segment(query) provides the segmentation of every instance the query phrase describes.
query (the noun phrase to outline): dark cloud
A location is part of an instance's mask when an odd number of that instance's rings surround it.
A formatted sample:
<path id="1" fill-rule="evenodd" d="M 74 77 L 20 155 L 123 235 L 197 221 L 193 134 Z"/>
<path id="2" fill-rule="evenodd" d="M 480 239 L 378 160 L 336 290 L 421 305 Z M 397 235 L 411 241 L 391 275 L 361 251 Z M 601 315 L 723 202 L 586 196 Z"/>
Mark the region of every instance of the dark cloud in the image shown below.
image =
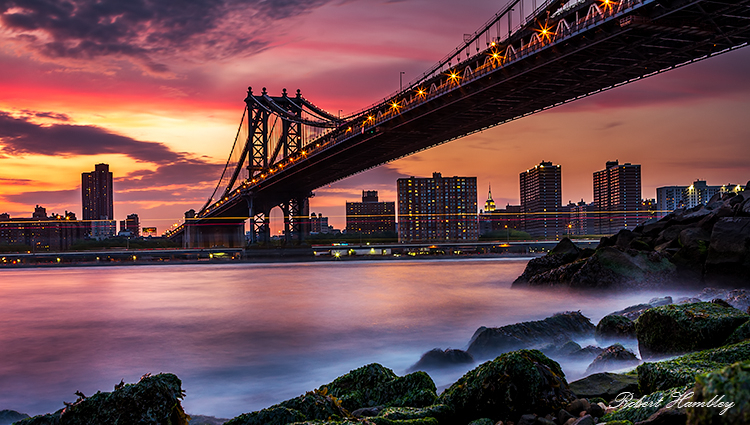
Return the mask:
<path id="1" fill-rule="evenodd" d="M 169 71 L 163 60 L 174 55 L 198 59 L 214 59 L 255 53 L 266 48 L 272 37 L 278 35 L 277 22 L 310 11 L 330 0 L 201 0 L 179 1 L 144 0 L 0 0 L 0 24 L 15 34 L 16 39 L 31 46 L 39 53 L 49 58 L 68 58 L 86 60 L 108 57 L 130 59 L 154 73 Z"/>
<path id="2" fill-rule="evenodd" d="M 71 209 L 75 206 L 80 207 L 81 199 L 81 190 L 80 189 L 49 191 L 28 191 L 23 193 L 10 195 L 4 195 L 3 198 L 7 201 L 20 204 L 45 206 L 56 205 L 69 205 Z M 51 211 L 48 209 L 47 214 L 54 212 L 59 213 L 63 213 L 63 211 Z M 30 206 L 29 217 L 33 211 L 33 207 Z"/>
<path id="3" fill-rule="evenodd" d="M 69 116 L 65 114 L 61 113 L 49 112 L 45 112 L 26 110 L 21 111 L 25 116 L 30 117 L 43 118 L 47 118 L 59 121 L 67 122 L 71 120 Z"/>
<path id="4" fill-rule="evenodd" d="M 37 124 L 24 117 L 15 117 L 4 111 L 0 111 L 0 153 L 8 155 L 21 155 L 28 154 L 69 156 L 76 155 L 122 154 L 139 161 L 159 163 L 171 163 L 183 159 L 183 155 L 173 151 L 161 143 L 140 141 L 110 132 L 100 127 L 64 124 L 56 124 L 45 126 Z"/>
<path id="5" fill-rule="evenodd" d="M 156 187 L 161 187 L 171 185 L 186 185 L 190 186 L 202 183 L 217 182 L 225 165 L 210 163 L 202 159 L 186 159 L 159 166 L 154 170 L 141 170 L 135 171 L 123 177 L 115 179 L 115 187 L 119 190 L 125 191 L 132 190 L 136 191 Z"/>

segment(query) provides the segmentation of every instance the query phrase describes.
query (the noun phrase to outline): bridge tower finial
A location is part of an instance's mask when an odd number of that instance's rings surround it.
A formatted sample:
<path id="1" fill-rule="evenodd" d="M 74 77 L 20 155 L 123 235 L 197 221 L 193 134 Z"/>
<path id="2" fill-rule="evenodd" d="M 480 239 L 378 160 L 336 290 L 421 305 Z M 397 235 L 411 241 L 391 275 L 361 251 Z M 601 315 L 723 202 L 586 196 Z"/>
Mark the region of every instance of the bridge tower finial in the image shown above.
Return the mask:
<path id="1" fill-rule="evenodd" d="M 262 94 L 265 95 L 267 94 L 267 90 L 266 87 L 263 87 L 262 90 Z"/>
<path id="2" fill-rule="evenodd" d="M 299 89 L 297 89 L 296 94 L 297 98 L 300 98 L 301 96 L 301 90 Z"/>
<path id="3" fill-rule="evenodd" d="M 284 88 L 282 90 L 282 96 L 286 97 L 287 95 L 287 90 L 288 89 Z"/>
<path id="4" fill-rule="evenodd" d="M 248 96 L 252 95 L 252 88 L 250 85 L 248 88 Z"/>

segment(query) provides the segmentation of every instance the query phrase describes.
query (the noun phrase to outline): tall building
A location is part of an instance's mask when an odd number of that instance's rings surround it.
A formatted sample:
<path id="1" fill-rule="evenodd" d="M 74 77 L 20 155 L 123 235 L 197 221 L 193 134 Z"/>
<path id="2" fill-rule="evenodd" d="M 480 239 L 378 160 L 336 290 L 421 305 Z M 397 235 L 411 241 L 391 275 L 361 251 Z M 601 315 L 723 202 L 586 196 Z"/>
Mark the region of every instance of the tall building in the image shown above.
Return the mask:
<path id="1" fill-rule="evenodd" d="M 577 203 L 569 202 L 567 209 L 568 209 L 567 213 L 569 214 L 566 234 L 575 236 L 595 234 L 595 217 L 594 212 L 596 208 L 593 202 L 587 204 L 583 199 Z"/>
<path id="2" fill-rule="evenodd" d="M 640 212 L 642 207 L 641 186 L 641 170 L 640 165 L 627 163 L 621 164 L 616 160 L 606 162 L 605 170 L 596 171 L 593 175 L 594 202 L 597 213 L 597 219 L 595 223 L 595 233 L 602 235 L 613 234 L 624 228 L 633 228 L 641 221 Z"/>
<path id="3" fill-rule="evenodd" d="M 328 217 L 326 217 L 321 213 L 317 215 L 313 212 L 310 217 L 310 233 L 331 233 L 331 228 L 328 223 Z"/>
<path id="4" fill-rule="evenodd" d="M 346 229 L 347 233 L 358 233 L 366 235 L 377 233 L 390 232 L 396 232 L 396 225 L 395 202 L 379 202 L 378 191 L 362 191 L 362 202 L 346 202 Z"/>
<path id="5" fill-rule="evenodd" d="M 135 213 L 127 216 L 126 220 L 122 220 L 120 223 L 120 231 L 129 232 L 132 237 L 140 237 L 140 227 L 139 216 Z"/>
<path id="6" fill-rule="evenodd" d="M 523 228 L 530 236 L 545 239 L 556 239 L 565 234 L 564 219 L 561 215 L 562 211 L 561 180 L 561 166 L 544 161 L 525 172 L 520 173 L 520 188 L 521 210 L 523 217 Z"/>
<path id="7" fill-rule="evenodd" d="M 72 244 L 85 237 L 88 232 L 88 227 L 84 222 L 76 220 L 75 213 L 65 211 L 65 215 L 54 214 L 48 217 L 45 208 L 37 205 L 31 218 L 12 218 L 6 213 L 0 214 L 0 245 L 11 246 L 16 246 L 25 250 L 42 251 L 63 251 L 69 249 Z"/>
<path id="8" fill-rule="evenodd" d="M 704 180 L 697 180 L 689 186 L 666 186 L 657 188 L 656 209 L 656 213 L 659 218 L 663 217 L 678 208 L 691 208 L 703 204 L 705 205 L 715 194 L 731 192 L 739 193 L 746 189 L 741 185 L 729 184 L 718 186 L 709 186 Z"/>
<path id="9" fill-rule="evenodd" d="M 95 170 L 88 173 L 82 173 L 82 218 L 87 221 L 91 221 L 91 235 L 97 239 L 112 236 L 116 233 L 116 222 L 112 219 L 114 218 L 113 207 L 113 177 L 107 164 L 95 164 Z"/>
<path id="10" fill-rule="evenodd" d="M 461 177 L 443 178 L 440 173 L 433 173 L 432 178 L 403 178 L 397 180 L 399 227 L 399 242 L 455 241 L 478 241 L 477 202 L 477 194 L 476 177 Z"/>

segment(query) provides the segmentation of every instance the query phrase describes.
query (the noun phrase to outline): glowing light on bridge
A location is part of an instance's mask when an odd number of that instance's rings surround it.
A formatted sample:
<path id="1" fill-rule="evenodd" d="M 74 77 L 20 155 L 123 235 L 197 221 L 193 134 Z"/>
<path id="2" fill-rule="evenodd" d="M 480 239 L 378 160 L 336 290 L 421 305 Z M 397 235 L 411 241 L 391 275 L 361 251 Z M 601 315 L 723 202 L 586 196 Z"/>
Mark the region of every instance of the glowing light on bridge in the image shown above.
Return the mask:
<path id="1" fill-rule="evenodd" d="M 394 100 L 391 104 L 391 109 L 398 110 L 401 106 L 398 102 Z"/>
<path id="2" fill-rule="evenodd" d="M 424 96 L 426 94 L 426 90 L 425 89 L 420 87 L 420 88 L 417 89 L 417 95 L 422 96 Z"/>
<path id="3" fill-rule="evenodd" d="M 451 71 L 451 72 L 449 75 L 449 79 L 453 81 L 458 81 L 459 77 L 460 78 L 457 72 L 455 71 Z"/>

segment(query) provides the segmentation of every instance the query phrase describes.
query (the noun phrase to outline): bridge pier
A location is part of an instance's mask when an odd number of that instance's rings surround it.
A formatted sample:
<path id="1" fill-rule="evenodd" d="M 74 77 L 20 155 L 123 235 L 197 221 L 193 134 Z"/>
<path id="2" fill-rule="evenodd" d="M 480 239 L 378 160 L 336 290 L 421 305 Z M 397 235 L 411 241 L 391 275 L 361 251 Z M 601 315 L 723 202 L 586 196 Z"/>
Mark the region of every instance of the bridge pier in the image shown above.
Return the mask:
<path id="1" fill-rule="evenodd" d="M 313 195 L 309 193 L 305 195 L 298 195 L 282 205 L 282 210 L 284 214 L 285 240 L 287 244 L 295 243 L 302 244 L 310 232 L 309 211 L 309 198 Z"/>

